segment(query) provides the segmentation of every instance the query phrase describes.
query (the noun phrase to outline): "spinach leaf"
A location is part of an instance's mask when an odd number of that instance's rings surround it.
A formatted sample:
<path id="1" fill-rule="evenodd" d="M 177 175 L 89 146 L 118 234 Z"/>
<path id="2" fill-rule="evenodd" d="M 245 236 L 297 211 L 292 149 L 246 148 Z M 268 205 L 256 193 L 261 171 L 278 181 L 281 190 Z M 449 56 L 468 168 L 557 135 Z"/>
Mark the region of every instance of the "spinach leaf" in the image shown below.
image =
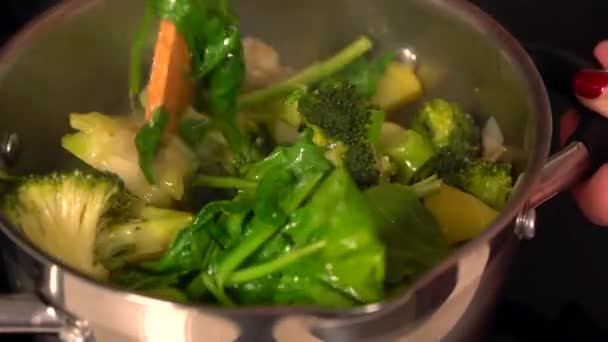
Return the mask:
<path id="1" fill-rule="evenodd" d="M 243 179 L 256 185 L 242 188 L 233 200 L 211 202 L 198 213 L 189 227 L 181 231 L 162 257 L 153 263 L 143 263 L 140 267 L 154 277 L 183 272 L 197 275 L 190 279 L 182 290 L 195 301 L 211 296 L 224 305 L 253 302 L 255 297 L 273 300 L 271 295 L 284 281 L 287 286 L 297 280 L 293 277 L 310 278 L 309 283 L 319 292 L 317 300 L 302 296 L 301 300 L 322 301 L 331 297 L 335 303 L 367 302 L 379 298 L 378 289 L 368 283 L 370 277 L 383 276 L 375 273 L 374 267 L 361 273 L 353 272 L 355 264 L 368 263 L 377 264 L 382 248 L 374 243 L 373 231 L 361 194 L 345 171 L 331 177 L 332 164 L 325 158 L 322 150 L 313 143 L 313 131 L 307 128 L 293 146 L 279 147 L 269 157 L 248 167 Z M 328 259 L 323 263 L 305 263 L 313 257 Z M 337 210 L 337 218 L 328 219 L 327 212 Z M 175 285 L 161 283 L 157 288 L 162 290 Z M 350 227 L 360 225 L 362 229 Z"/>
<path id="2" fill-rule="evenodd" d="M 240 91 L 242 81 L 244 80 L 245 69 L 242 48 L 234 51 L 226 58 L 225 62 L 218 66 L 214 71 L 209 74 L 207 82 L 207 89 L 205 100 L 207 109 L 214 117 L 218 122 L 219 127 L 222 129 L 228 143 L 233 151 L 249 161 L 248 157 L 242 155 L 245 141 L 241 132 L 239 131 L 236 120 L 237 102 L 238 95 Z"/>
<path id="3" fill-rule="evenodd" d="M 287 232 L 294 241 L 296 246 L 304 246 L 314 241 L 325 240 L 328 244 L 316 259 L 309 272 L 317 279 L 321 280 L 332 288 L 360 303 L 368 303 L 380 300 L 383 296 L 384 264 L 384 247 L 378 238 L 376 225 L 364 197 L 346 170 L 339 168 L 332 172 L 313 195 L 309 203 L 296 213 Z"/>
<path id="4" fill-rule="evenodd" d="M 409 187 L 398 184 L 384 183 L 364 191 L 368 206 L 372 211 L 379 231 L 379 235 L 387 249 L 386 262 L 386 285 L 401 285 L 405 281 L 410 281 L 436 264 L 448 252 L 448 245 L 436 221 L 418 199 L 416 193 Z"/>
<path id="5" fill-rule="evenodd" d="M 210 119 L 204 118 L 188 118 L 180 121 L 179 133 L 180 137 L 188 144 L 193 147 L 195 147 L 201 142 L 208 132 L 209 132 L 214 128 Z"/>
<path id="6" fill-rule="evenodd" d="M 281 277 L 273 290 L 272 303 L 280 305 L 303 305 L 318 304 L 326 307 L 345 308 L 361 304 L 352 298 L 347 294 L 333 288 L 327 283 L 315 276 L 319 268 L 314 266 L 314 260 L 308 260 L 292 267 L 282 273 Z"/>
<path id="7" fill-rule="evenodd" d="M 158 261 L 141 264 L 143 268 L 155 272 L 190 271 L 195 271 L 200 269 L 205 258 L 207 250 L 215 243 L 210 236 L 209 225 L 213 220 L 221 211 L 227 202 L 221 201 L 209 203 L 196 216 L 190 225 L 178 233 L 175 239 Z"/>
<path id="8" fill-rule="evenodd" d="M 138 152 L 140 168 L 149 184 L 155 184 L 155 179 L 153 167 L 152 165 L 160 149 L 162 137 L 169 121 L 169 114 L 163 107 L 159 107 L 154 112 L 149 120 L 141 128 L 136 135 L 135 140 L 135 145 Z"/>
<path id="9" fill-rule="evenodd" d="M 317 251 L 322 248 L 322 244 L 304 246 L 297 250 L 291 250 L 288 243 L 280 237 L 280 231 L 285 228 L 291 214 L 304 202 L 331 169 L 331 164 L 324 158 L 323 153 L 312 141 L 312 131 L 306 130 L 295 145 L 288 147 L 280 147 L 267 158 L 251 166 L 244 177 L 258 183 L 253 192 L 243 189 L 239 196 L 252 199 L 253 204 L 253 216 L 246 225 L 241 238 L 230 247 L 218 254 L 209 271 L 201 276 L 208 276 L 221 300 L 228 297 L 222 293 L 224 287 L 251 281 L 257 281 Z"/>
<path id="10" fill-rule="evenodd" d="M 252 266 L 239 270 L 232 274 L 233 279 L 248 276 L 255 271 L 261 271 L 264 267 L 269 273 L 247 283 L 233 285 L 230 290 L 240 302 L 251 304 L 261 304 L 271 302 L 277 304 L 314 304 L 333 307 L 342 307 L 379 301 L 383 296 L 384 258 L 384 248 L 376 235 L 376 227 L 363 195 L 345 170 L 338 168 L 329 174 L 311 195 L 309 201 L 293 212 L 289 222 L 279 234 L 263 246 Z M 263 259 L 265 263 L 258 263 Z"/>

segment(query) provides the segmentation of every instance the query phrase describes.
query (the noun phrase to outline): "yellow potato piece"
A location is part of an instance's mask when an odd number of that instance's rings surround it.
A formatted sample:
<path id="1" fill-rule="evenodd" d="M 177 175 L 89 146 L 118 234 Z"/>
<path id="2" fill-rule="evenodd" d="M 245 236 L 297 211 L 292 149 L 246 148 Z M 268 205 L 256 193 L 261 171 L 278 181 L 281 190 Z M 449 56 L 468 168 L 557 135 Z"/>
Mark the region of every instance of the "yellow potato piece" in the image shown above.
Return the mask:
<path id="1" fill-rule="evenodd" d="M 412 67 L 403 63 L 393 62 L 388 65 L 384 74 L 378 83 L 376 93 L 372 101 L 385 111 L 389 111 L 405 105 L 418 99 L 422 94 L 422 86 Z"/>
<path id="2" fill-rule="evenodd" d="M 439 193 L 427 197 L 424 201 L 424 205 L 433 215 L 442 229 L 449 243 L 455 243 L 465 241 L 474 238 L 485 230 L 497 216 L 498 212 L 473 196 L 458 189 L 442 183 Z"/>

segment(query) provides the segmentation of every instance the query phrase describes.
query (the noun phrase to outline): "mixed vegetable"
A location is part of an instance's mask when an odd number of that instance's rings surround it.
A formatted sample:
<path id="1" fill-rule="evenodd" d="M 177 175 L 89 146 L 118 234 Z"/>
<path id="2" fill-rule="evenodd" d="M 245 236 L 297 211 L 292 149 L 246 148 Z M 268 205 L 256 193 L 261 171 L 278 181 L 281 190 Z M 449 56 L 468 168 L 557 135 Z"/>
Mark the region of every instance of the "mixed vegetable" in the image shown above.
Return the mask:
<path id="1" fill-rule="evenodd" d="M 419 103 L 424 92 L 413 68 L 400 62 L 392 51 L 377 52 L 371 39 L 362 35 L 336 54 L 294 74 L 287 74 L 275 49 L 258 38 L 242 38 L 238 19 L 227 0 L 150 0 L 143 31 L 133 45 L 131 87 L 134 116 L 113 116 L 100 113 L 73 113 L 69 120 L 74 131 L 63 138 L 61 146 L 95 170 L 7 177 L 2 209 L 5 216 L 41 249 L 90 276 L 133 291 L 180 302 L 228 305 L 306 305 L 348 307 L 381 301 L 393 291 L 406 288 L 449 253 L 451 247 L 475 237 L 491 223 L 510 196 L 514 175 L 510 163 L 500 160 L 505 148 L 496 122 L 492 118 L 484 128 L 461 105 L 440 97 Z M 196 81 L 196 100 L 181 116 L 176 135 L 166 135 L 170 113 L 160 106 L 146 122 L 141 115 L 146 91 L 140 87 L 141 58 L 146 29 L 154 17 L 171 21 L 184 38 L 190 51 L 192 81 Z M 411 124 L 404 126 L 390 120 L 396 110 L 412 111 Z M 483 132 L 488 129 L 499 133 L 491 140 Z"/>

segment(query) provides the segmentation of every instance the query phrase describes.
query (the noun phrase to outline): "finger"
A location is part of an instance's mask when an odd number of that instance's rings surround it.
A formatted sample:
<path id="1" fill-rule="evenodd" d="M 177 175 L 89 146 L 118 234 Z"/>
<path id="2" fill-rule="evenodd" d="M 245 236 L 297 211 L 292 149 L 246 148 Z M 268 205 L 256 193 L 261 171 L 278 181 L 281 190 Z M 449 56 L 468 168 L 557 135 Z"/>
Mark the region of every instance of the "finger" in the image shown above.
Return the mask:
<path id="1" fill-rule="evenodd" d="M 594 55 L 603 66 L 606 69 L 608 69 L 608 40 L 605 40 L 597 45 L 594 51 Z"/>
<path id="2" fill-rule="evenodd" d="M 580 102 L 594 111 L 608 117 L 608 71 L 602 70 L 584 70 L 576 74 L 574 84 L 574 90 Z M 608 39 L 598 44 L 594 51 L 595 56 L 604 67 L 608 69 Z"/>
<path id="3" fill-rule="evenodd" d="M 589 220 L 595 224 L 602 226 L 608 226 L 608 212 L 607 208 L 608 198 L 608 165 L 604 165 L 598 169 L 596 173 L 588 180 L 572 188 L 572 192 L 581 210 Z M 608 73 L 604 71 L 588 70 L 576 74 L 574 86 L 576 94 L 581 103 L 596 112 L 608 117 Z M 579 117 L 575 111 L 569 111 L 561 118 L 560 137 L 563 144 L 572 133 L 578 124 Z M 598 44 L 594 51 L 595 56 L 604 68 L 608 69 L 608 40 Z"/>

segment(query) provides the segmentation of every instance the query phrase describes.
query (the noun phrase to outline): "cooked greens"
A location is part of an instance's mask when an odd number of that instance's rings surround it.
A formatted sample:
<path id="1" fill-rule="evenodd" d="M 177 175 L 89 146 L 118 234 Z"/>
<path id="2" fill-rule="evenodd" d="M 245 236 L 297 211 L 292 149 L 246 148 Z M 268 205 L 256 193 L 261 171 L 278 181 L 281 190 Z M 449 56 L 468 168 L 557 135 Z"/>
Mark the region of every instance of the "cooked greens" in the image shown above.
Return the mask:
<path id="1" fill-rule="evenodd" d="M 243 84 L 246 68 L 239 20 L 227 0 L 149 0 L 142 26 L 131 51 L 131 99 L 140 93 L 141 60 L 146 34 L 154 18 L 172 21 L 188 45 L 197 98 L 181 116 L 177 132 L 166 132 L 169 115 L 162 107 L 156 108 L 150 120 L 93 113 L 70 115 L 70 126 L 77 131 L 62 137 L 62 147 L 96 170 L 57 174 L 3 177 L 1 209 L 5 216 L 37 246 L 78 270 L 131 291 L 182 303 L 209 303 L 225 306 L 260 305 L 308 305 L 343 308 L 383 301 L 389 294 L 406 289 L 450 252 L 451 245 L 473 238 L 492 222 L 511 194 L 514 174 L 508 161 L 484 160 L 477 119 L 457 102 L 436 97 L 413 106 L 422 97 L 422 87 L 413 68 L 396 60 L 393 51 L 376 51 L 371 39 L 362 35 L 336 54 L 265 87 L 246 91 Z M 397 108 L 413 114 L 410 126 L 398 124 L 391 115 Z"/>
<path id="2" fill-rule="evenodd" d="M 152 165 L 157 156 L 161 146 L 161 140 L 165 132 L 169 119 L 169 114 L 164 108 L 160 107 L 152 114 L 151 119 L 143 125 L 143 126 L 138 132 L 135 138 L 135 145 L 137 149 L 140 167 L 149 184 L 155 184 L 156 181 Z"/>

